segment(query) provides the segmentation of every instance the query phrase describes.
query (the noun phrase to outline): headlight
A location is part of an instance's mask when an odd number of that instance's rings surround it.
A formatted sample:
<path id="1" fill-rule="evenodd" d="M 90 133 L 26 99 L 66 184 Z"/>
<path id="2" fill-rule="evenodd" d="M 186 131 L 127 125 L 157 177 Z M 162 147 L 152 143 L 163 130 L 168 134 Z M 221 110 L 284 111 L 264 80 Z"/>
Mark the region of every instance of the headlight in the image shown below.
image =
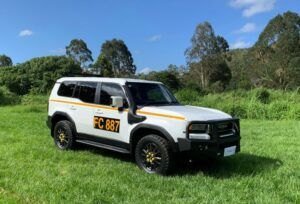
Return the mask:
<path id="1" fill-rule="evenodd" d="M 191 124 L 188 129 L 189 131 L 189 133 L 208 133 L 209 131 L 209 125 L 207 124 Z"/>
<path id="2" fill-rule="evenodd" d="M 194 123 L 196 124 L 191 124 L 188 128 L 189 138 L 191 139 L 195 139 L 210 140 L 210 134 L 209 136 L 210 129 L 210 125 L 208 124 L 200 124 Z"/>

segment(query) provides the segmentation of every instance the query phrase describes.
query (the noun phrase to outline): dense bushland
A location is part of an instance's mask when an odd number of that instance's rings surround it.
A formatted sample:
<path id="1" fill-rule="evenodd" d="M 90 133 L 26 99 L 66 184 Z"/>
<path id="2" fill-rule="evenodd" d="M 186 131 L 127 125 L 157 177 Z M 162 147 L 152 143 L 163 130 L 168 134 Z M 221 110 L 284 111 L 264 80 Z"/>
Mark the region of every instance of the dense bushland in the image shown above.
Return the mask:
<path id="1" fill-rule="evenodd" d="M 81 71 L 80 65 L 70 58 L 63 56 L 49 56 L 47 57 L 43 57 L 31 59 L 31 60 L 24 63 L 15 65 L 16 66 L 2 67 L 0 69 L 0 86 L 5 86 L 12 92 L 18 95 L 24 95 L 29 93 L 44 94 L 48 93 L 52 88 L 56 80 L 64 76 L 70 76 L 71 74 L 80 73 Z"/>
<path id="2" fill-rule="evenodd" d="M 266 119 L 279 120 L 283 119 L 300 120 L 300 97 L 299 90 L 293 91 L 288 91 L 265 89 L 261 88 L 259 89 L 255 89 L 248 91 L 243 90 L 231 91 L 222 93 L 201 95 L 196 91 L 188 89 L 183 89 L 177 92 L 176 95 L 177 99 L 182 103 L 191 105 L 208 107 L 215 108 L 239 117 L 241 118 L 256 119 Z"/>

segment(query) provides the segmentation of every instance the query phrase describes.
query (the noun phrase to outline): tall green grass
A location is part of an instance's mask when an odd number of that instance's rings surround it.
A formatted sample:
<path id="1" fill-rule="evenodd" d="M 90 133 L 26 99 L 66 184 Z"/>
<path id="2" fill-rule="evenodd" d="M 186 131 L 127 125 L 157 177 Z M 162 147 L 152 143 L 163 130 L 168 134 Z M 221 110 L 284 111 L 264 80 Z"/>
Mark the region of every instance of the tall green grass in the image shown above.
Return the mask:
<path id="1" fill-rule="evenodd" d="M 254 89 L 250 91 L 240 90 L 228 92 L 213 94 L 202 95 L 195 91 L 187 89 L 184 89 L 179 91 L 175 94 L 178 100 L 183 104 L 207 107 L 218 109 L 231 114 L 237 116 L 241 118 L 254 119 L 262 119 L 283 120 L 287 119 L 292 120 L 300 120 L 300 95 L 299 91 L 284 91 L 280 90 L 260 89 Z"/>

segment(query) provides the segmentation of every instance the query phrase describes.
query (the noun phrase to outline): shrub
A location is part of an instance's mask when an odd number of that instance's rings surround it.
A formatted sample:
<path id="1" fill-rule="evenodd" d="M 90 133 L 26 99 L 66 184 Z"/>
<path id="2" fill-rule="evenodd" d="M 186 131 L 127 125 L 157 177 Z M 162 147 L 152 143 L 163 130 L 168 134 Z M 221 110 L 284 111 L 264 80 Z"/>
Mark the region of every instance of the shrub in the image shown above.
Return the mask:
<path id="1" fill-rule="evenodd" d="M 21 104 L 26 105 L 33 105 L 46 104 L 48 101 L 49 96 L 44 95 L 40 95 L 28 94 L 29 95 L 24 95 L 21 100 Z"/>
<path id="2" fill-rule="evenodd" d="M 265 119 L 278 120 L 285 119 L 300 120 L 300 95 L 297 91 L 289 92 L 278 90 L 259 89 L 255 89 L 250 91 L 240 90 L 215 94 L 208 94 L 203 96 L 199 94 L 197 94 L 190 90 L 183 90 L 179 91 L 176 95 L 180 102 L 184 104 L 188 104 L 197 106 L 208 107 L 218 109 L 235 116 L 246 119 Z"/>
<path id="3" fill-rule="evenodd" d="M 0 86 L 0 105 L 10 105 L 17 104 L 20 100 L 19 96 L 18 96 L 15 94 L 9 91 L 7 87 L 2 86 L 1 88 Z"/>
<path id="4" fill-rule="evenodd" d="M 178 100 L 179 101 L 184 103 L 185 102 L 193 102 L 197 101 L 200 94 L 200 93 L 192 89 L 184 88 L 186 89 L 182 89 L 179 91 L 175 93 L 176 97 Z"/>
<path id="5" fill-rule="evenodd" d="M 267 90 L 263 88 L 261 89 L 257 89 L 255 95 L 256 99 L 262 103 L 264 104 L 268 104 L 270 101 L 269 102 L 270 98 L 270 92 Z"/>

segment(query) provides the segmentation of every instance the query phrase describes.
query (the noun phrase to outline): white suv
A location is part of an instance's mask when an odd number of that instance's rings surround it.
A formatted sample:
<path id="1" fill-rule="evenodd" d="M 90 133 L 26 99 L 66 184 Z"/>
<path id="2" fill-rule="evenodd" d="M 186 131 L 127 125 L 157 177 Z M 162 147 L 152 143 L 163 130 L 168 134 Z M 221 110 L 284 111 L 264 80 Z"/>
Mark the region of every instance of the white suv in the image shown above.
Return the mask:
<path id="1" fill-rule="evenodd" d="M 63 150 L 72 149 L 76 143 L 81 143 L 120 152 L 133 154 L 139 167 L 149 173 L 168 174 L 174 162 L 176 153 L 184 152 L 199 155 L 217 156 L 219 157 L 232 155 L 240 151 L 240 133 L 239 120 L 223 112 L 213 109 L 183 105 L 179 104 L 170 91 L 160 82 L 142 80 L 92 77 L 70 77 L 58 79 L 50 95 L 48 111 L 48 119 L 47 123 L 57 147 Z"/>

